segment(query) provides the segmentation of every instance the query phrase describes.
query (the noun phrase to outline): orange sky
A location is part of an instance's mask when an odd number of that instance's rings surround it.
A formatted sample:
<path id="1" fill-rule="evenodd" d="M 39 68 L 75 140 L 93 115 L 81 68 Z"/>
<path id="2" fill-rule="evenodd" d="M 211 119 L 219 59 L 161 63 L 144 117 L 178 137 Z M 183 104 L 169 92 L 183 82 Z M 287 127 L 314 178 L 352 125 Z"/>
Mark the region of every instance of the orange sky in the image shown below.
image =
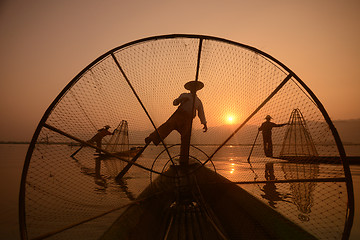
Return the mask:
<path id="1" fill-rule="evenodd" d="M 354 0 L 312 0 L 294 1 L 278 0 L 266 1 L 254 0 L 250 1 L 230 0 L 217 1 L 213 0 L 158 1 L 116 0 L 94 1 L 64 0 L 60 1 L 38 0 L 1 0 L 0 5 L 0 136 L 0 141 L 9 140 L 30 140 L 33 133 L 46 108 L 72 78 L 97 57 L 115 47 L 131 41 L 150 36 L 177 33 L 201 34 L 224 38 L 255 47 L 275 57 L 296 73 L 313 91 L 324 105 L 332 120 L 360 118 L 360 82 L 359 78 L 360 72 L 359 62 L 360 56 L 360 1 Z"/>

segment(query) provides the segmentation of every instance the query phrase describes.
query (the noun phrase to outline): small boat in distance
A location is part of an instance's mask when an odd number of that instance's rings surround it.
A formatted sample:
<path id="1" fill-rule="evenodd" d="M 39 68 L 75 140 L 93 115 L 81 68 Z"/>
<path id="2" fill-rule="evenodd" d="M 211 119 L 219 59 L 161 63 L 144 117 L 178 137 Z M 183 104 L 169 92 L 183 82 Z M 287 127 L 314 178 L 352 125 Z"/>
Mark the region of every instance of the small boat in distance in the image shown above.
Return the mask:
<path id="1" fill-rule="evenodd" d="M 120 157 L 133 157 L 142 150 L 142 147 L 131 147 L 130 149 L 125 151 L 119 152 L 115 152 L 110 155 L 105 153 L 95 154 L 98 155 L 105 157 L 107 156 L 110 157 L 114 155 Z"/>
<path id="2" fill-rule="evenodd" d="M 126 120 L 122 120 L 113 132 L 113 133 L 110 139 L 106 144 L 105 151 L 111 153 L 116 156 L 123 157 L 133 157 L 140 151 L 141 151 L 142 147 L 137 146 L 131 147 L 129 145 L 129 130 L 128 123 Z M 101 154 L 106 156 L 108 154 Z"/>
<path id="3" fill-rule="evenodd" d="M 130 150 L 123 152 L 115 153 L 116 155 L 121 156 L 128 156 L 132 157 L 136 156 L 136 154 L 142 150 L 142 147 L 138 147 L 140 146 L 136 147 L 131 147 Z"/>

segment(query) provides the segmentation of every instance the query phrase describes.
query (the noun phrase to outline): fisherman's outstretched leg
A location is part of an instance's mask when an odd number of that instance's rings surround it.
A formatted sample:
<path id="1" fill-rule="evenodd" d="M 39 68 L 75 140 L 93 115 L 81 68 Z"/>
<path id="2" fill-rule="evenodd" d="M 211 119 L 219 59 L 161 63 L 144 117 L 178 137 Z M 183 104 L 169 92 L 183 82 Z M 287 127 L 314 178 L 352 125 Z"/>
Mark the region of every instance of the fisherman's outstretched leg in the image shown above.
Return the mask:
<path id="1" fill-rule="evenodd" d="M 152 142 L 157 146 L 161 141 L 161 139 L 165 139 L 176 127 L 176 118 L 174 113 L 168 120 L 157 129 L 157 133 L 156 131 L 152 132 L 149 136 L 145 138 L 145 143 L 149 143 Z"/>

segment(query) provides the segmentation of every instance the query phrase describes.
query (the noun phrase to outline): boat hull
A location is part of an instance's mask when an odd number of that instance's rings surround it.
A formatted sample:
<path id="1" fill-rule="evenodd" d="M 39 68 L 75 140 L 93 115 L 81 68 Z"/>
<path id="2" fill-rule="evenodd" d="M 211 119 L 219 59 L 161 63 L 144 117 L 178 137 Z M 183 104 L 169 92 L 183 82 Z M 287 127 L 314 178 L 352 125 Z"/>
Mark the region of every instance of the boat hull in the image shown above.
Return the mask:
<path id="1" fill-rule="evenodd" d="M 172 166 L 165 174 L 172 177 L 160 176 L 141 193 L 137 199 L 112 225 L 104 234 L 101 239 L 219 239 L 316 239 L 316 238 L 235 184 L 216 173 L 195 163 L 189 167 L 185 173 L 179 166 Z M 174 178 L 179 172 L 181 177 Z"/>

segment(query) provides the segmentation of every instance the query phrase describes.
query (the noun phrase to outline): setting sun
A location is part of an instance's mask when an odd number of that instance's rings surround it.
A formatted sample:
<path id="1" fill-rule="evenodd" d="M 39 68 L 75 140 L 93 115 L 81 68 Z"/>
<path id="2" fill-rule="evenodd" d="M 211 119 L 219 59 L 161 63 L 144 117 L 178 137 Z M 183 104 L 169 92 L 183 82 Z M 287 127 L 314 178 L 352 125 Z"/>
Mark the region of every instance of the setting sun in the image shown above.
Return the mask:
<path id="1" fill-rule="evenodd" d="M 235 117 L 232 115 L 227 115 L 226 119 L 226 123 L 229 124 L 233 124 L 235 121 Z"/>

